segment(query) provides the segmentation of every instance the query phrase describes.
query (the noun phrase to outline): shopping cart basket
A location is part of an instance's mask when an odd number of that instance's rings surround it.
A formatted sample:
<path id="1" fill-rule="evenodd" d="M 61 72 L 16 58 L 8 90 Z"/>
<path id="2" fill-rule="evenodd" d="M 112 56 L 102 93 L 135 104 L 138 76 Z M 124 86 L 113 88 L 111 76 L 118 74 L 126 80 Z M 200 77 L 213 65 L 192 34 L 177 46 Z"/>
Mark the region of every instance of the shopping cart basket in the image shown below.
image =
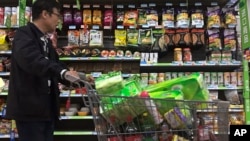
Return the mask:
<path id="1" fill-rule="evenodd" d="M 95 130 L 99 141 L 206 141 L 228 141 L 229 125 L 228 114 L 229 102 L 225 101 L 194 101 L 184 100 L 162 99 L 153 99 L 137 97 L 131 97 L 97 94 L 96 92 L 88 82 L 82 81 L 87 89 L 88 99 L 83 98 L 85 105 L 89 107 L 92 113 L 95 126 Z M 145 103 L 150 101 L 151 105 Z M 151 111 L 157 112 L 157 116 L 154 112 Z"/>

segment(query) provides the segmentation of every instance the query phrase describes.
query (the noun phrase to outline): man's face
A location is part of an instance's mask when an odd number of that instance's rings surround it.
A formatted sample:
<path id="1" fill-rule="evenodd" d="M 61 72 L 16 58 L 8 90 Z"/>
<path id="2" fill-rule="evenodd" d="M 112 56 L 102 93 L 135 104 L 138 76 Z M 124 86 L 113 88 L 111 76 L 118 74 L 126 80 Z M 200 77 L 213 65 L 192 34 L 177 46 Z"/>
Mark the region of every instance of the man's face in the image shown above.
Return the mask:
<path id="1" fill-rule="evenodd" d="M 62 21 L 62 17 L 59 11 L 55 8 L 54 8 L 52 13 L 50 13 L 50 16 L 49 14 L 46 24 L 47 22 L 47 32 L 52 33 L 55 31 L 57 26 L 60 21 L 61 19 Z"/>

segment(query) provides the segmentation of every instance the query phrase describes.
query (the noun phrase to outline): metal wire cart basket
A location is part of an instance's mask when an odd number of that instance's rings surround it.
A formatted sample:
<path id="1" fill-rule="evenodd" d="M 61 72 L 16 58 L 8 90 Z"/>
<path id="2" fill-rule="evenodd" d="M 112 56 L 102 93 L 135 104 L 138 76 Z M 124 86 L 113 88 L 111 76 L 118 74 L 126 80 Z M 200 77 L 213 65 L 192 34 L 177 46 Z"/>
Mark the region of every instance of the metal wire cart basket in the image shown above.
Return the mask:
<path id="1" fill-rule="evenodd" d="M 88 100 L 84 99 L 85 103 L 89 106 L 92 113 L 98 140 L 99 141 L 228 141 L 229 125 L 228 114 L 229 102 L 225 101 L 192 101 L 182 100 L 160 99 L 154 99 L 138 97 L 131 97 L 107 95 L 97 94 L 90 85 L 88 89 Z M 212 117 L 206 117 L 205 114 L 211 112 L 216 115 Z"/>

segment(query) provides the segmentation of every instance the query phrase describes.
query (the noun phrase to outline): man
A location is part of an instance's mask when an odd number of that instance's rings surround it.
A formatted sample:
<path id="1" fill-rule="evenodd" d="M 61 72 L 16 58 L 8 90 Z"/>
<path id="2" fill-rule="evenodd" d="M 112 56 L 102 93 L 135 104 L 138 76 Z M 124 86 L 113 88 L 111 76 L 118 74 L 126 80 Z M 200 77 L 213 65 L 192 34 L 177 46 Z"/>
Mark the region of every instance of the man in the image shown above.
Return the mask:
<path id="1" fill-rule="evenodd" d="M 14 37 L 11 60 L 11 71 L 7 101 L 6 119 L 15 119 L 19 137 L 19 141 L 53 141 L 54 123 L 57 118 L 58 120 L 59 112 L 59 92 L 58 83 L 60 82 L 66 84 L 65 75 L 78 77 L 78 74 L 74 71 L 69 71 L 60 63 L 56 52 L 52 45 L 52 42 L 47 35 L 54 32 L 61 17 L 60 14 L 60 4 L 54 0 L 37 0 L 33 3 L 32 10 L 33 23 L 29 23 L 25 26 L 18 29 Z"/>

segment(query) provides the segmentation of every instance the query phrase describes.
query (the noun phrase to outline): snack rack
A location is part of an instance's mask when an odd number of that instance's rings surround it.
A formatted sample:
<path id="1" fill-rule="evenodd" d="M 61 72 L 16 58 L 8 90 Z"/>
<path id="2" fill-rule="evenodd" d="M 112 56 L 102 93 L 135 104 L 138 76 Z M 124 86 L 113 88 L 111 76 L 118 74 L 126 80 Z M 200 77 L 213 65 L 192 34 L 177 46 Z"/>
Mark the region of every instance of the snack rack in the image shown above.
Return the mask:
<path id="1" fill-rule="evenodd" d="M 89 107 L 92 113 L 95 126 L 95 130 L 99 141 L 131 141 L 129 140 L 138 141 L 206 141 L 229 141 L 229 124 L 228 116 L 229 102 L 225 101 L 194 101 L 184 100 L 162 99 L 155 99 L 136 97 L 129 97 L 97 94 L 95 90 L 86 82 L 84 82 L 88 92 L 88 99 L 83 98 L 84 103 Z M 214 112 L 218 113 L 213 118 L 207 119 L 205 120 L 211 124 L 208 125 L 204 124 L 204 118 L 201 113 Z M 143 116 L 146 112 L 151 125 L 149 130 L 145 130 L 145 120 Z M 127 120 L 129 116 L 136 129 L 131 132 L 127 130 L 129 124 Z M 150 101 L 152 105 L 145 104 L 145 101 Z M 156 109 L 159 114 L 157 115 L 153 113 Z M 110 128 L 113 128 L 112 132 L 110 132 Z M 114 116 L 116 120 L 112 120 Z"/>

